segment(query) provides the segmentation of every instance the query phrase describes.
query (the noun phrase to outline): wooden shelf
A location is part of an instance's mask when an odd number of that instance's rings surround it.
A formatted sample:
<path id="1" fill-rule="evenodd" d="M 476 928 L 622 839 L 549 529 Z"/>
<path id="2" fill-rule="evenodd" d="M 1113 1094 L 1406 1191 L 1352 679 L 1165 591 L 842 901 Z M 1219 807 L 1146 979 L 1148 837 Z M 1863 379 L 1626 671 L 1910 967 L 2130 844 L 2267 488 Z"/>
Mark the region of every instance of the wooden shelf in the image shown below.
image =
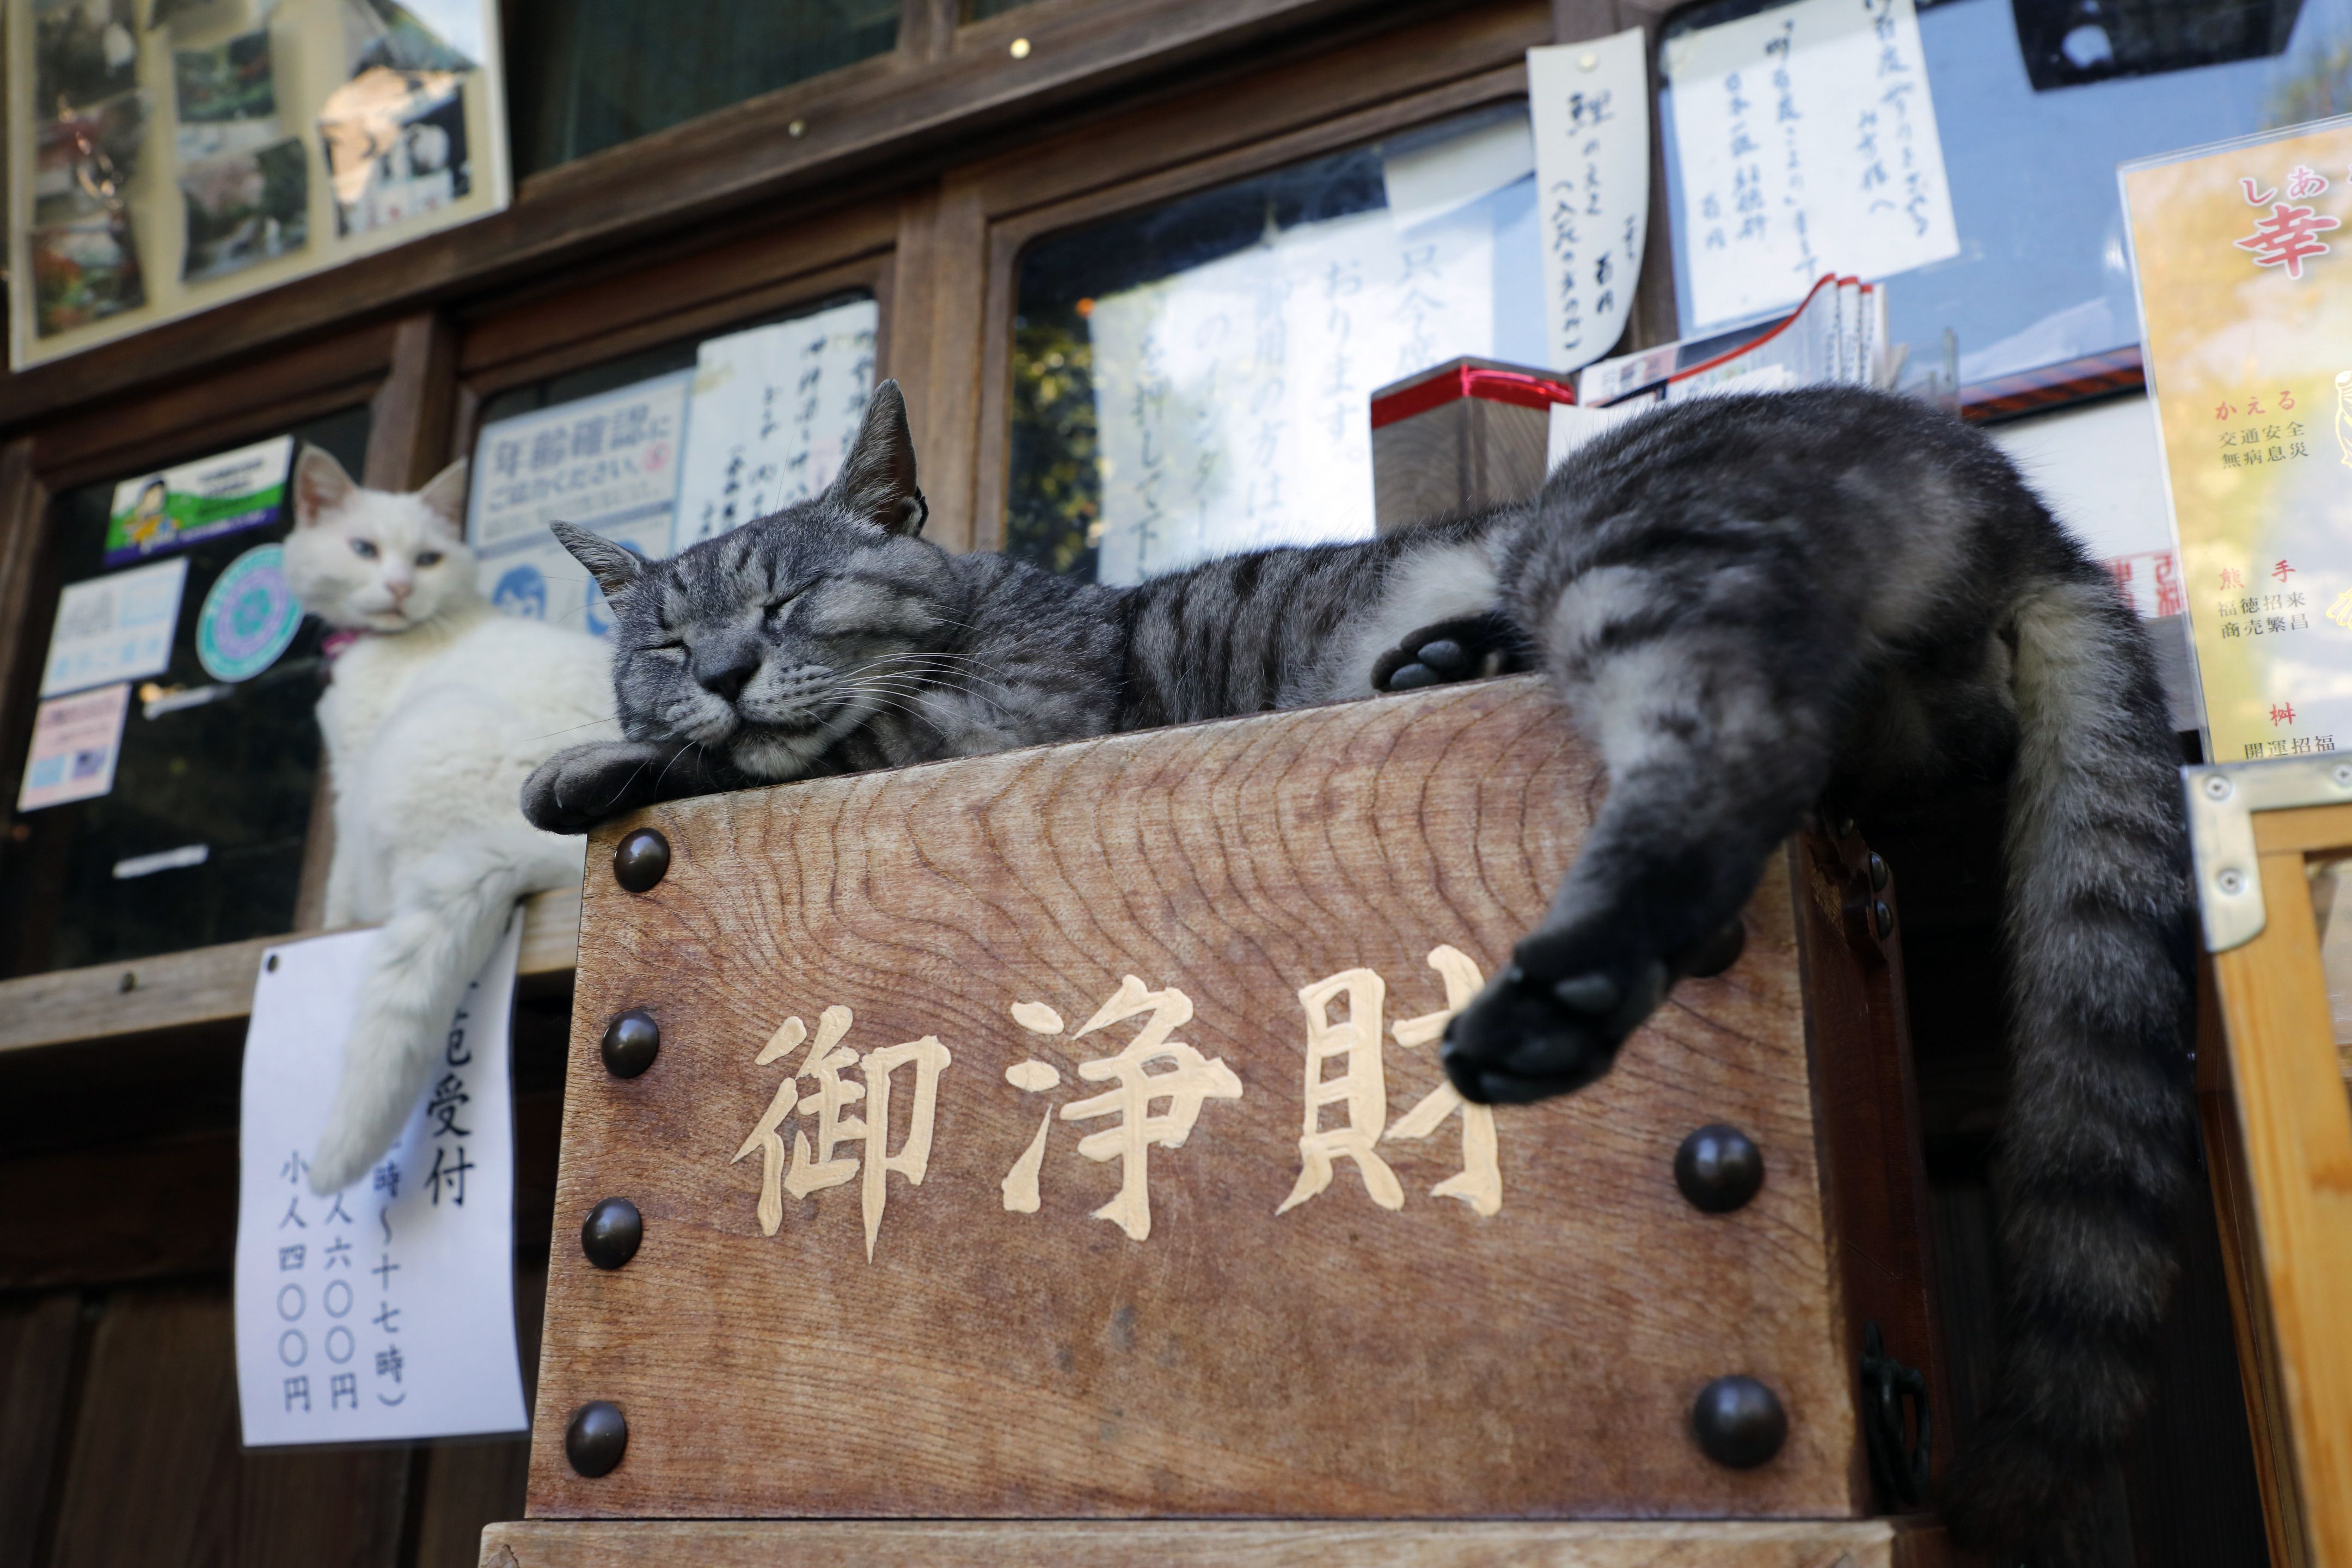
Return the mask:
<path id="1" fill-rule="evenodd" d="M 196 1025 L 238 1020 L 248 1016 L 257 968 L 267 949 L 321 933 L 294 933 L 0 982 L 0 1053 L 100 1041 Z M 576 958 L 581 901 L 577 889 L 540 894 L 527 902 L 519 973 L 525 977 L 571 973 Z"/>

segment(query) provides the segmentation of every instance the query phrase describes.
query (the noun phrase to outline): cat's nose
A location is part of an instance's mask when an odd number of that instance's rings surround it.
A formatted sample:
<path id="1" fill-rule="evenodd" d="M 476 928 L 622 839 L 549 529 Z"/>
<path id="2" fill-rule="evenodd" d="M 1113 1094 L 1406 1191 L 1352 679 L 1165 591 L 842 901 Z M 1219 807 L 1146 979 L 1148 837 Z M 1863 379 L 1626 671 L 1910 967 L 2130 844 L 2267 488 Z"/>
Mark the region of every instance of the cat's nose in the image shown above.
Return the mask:
<path id="1" fill-rule="evenodd" d="M 413 589 L 414 583 L 404 580 L 388 580 L 385 584 L 386 589 L 396 605 L 403 604 Z"/>
<path id="2" fill-rule="evenodd" d="M 698 685 L 732 704 L 761 664 L 761 655 L 757 645 L 746 641 L 712 648 L 696 648 L 692 671 Z"/>

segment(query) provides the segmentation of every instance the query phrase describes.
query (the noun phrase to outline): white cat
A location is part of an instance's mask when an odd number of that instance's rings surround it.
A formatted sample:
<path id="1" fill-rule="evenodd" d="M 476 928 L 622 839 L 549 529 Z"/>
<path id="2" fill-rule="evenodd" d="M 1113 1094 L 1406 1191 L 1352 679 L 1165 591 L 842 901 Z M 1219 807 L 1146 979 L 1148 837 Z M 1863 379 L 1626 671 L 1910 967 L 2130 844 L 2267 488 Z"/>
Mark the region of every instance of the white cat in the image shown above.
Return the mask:
<path id="1" fill-rule="evenodd" d="M 475 557 L 461 539 L 467 467 L 461 459 L 415 495 L 362 489 L 328 453 L 306 447 L 293 475 L 296 527 L 285 543 L 288 581 L 306 609 L 360 636 L 333 663 L 331 686 L 318 706 L 334 794 L 335 846 L 326 892 L 326 925 L 383 924 L 370 956 L 340 1088 L 310 1173 L 314 1190 L 332 1193 L 360 1176 L 392 1143 L 417 1101 L 466 987 L 492 952 L 519 897 L 579 882 L 584 841 L 529 827 L 519 810 L 520 787 L 541 760 L 585 739 L 618 739 L 607 649 L 590 635 L 497 613 L 478 591 Z"/>

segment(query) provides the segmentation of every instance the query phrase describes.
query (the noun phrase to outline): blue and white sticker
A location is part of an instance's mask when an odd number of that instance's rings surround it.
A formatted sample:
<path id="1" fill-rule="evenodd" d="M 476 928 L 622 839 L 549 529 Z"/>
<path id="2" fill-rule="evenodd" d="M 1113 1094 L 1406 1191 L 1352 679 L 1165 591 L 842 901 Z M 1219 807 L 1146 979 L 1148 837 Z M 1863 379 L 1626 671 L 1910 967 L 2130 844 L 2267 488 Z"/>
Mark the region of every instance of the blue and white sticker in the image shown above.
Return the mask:
<path id="1" fill-rule="evenodd" d="M 282 548 L 273 543 L 246 551 L 228 565 L 205 595 L 196 630 L 196 649 L 203 667 L 216 681 L 236 682 L 248 679 L 271 667 L 291 644 L 299 628 L 303 610 L 284 578 Z"/>

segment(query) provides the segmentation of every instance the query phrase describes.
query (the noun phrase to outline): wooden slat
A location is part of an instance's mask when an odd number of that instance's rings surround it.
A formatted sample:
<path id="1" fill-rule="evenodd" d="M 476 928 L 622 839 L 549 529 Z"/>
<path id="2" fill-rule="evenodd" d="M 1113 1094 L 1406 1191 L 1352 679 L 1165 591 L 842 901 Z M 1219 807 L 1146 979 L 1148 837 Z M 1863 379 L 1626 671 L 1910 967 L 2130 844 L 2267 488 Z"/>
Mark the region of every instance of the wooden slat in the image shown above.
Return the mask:
<path id="1" fill-rule="evenodd" d="M 66 1432 L 67 1405 L 80 1310 L 80 1297 L 69 1291 L 20 1299 L 0 1305 L 0 1564 L 31 1564 L 39 1561 L 38 1547 L 56 1475 L 56 1460 Z"/>
<path id="2" fill-rule="evenodd" d="M 0 1052 L 98 1040 L 205 1023 L 244 1018 L 248 1015 L 256 973 L 265 950 L 297 937 L 280 935 L 121 963 L 0 981 Z M 579 895 L 574 889 L 537 895 L 527 905 L 520 973 L 527 976 L 568 973 L 576 954 Z"/>
<path id="3" fill-rule="evenodd" d="M 362 481 L 372 488 L 391 490 L 414 490 L 431 479 L 448 460 L 447 443 L 457 363 L 457 338 L 449 323 L 438 311 L 416 312 L 399 322 L 394 331 L 389 372 L 373 398 L 367 454 Z"/>
<path id="4" fill-rule="evenodd" d="M 555 1222 L 560 1234 L 604 1196 L 627 1195 L 646 1216 L 645 1248 L 617 1273 L 555 1249 L 530 1493 L 534 1517 L 1196 1515 L 1828 1517 L 1862 1512 L 1847 1328 L 1824 1217 L 1789 868 L 1777 860 L 1751 908 L 1746 956 L 1721 978 L 1684 984 L 1602 1082 L 1572 1098 L 1496 1111 L 1502 1206 L 1487 1216 L 1431 1191 L 1466 1163 L 1458 1117 L 1422 1142 L 1381 1144 L 1402 1186 L 1390 1211 L 1343 1158 L 1328 1190 L 1281 1214 L 1299 1171 L 1307 1026 L 1300 988 L 1360 967 L 1386 981 L 1386 1023 L 1438 1010 L 1444 995 L 1426 960 L 1444 942 L 1491 971 L 1543 909 L 1598 803 L 1601 770 L 1543 683 L 1530 678 L 661 805 L 593 837 Z M 922 1184 L 890 1176 L 869 1262 L 856 1184 L 761 1209 L 763 1155 L 732 1159 L 799 1059 L 753 1064 L 788 1015 L 814 1029 L 834 1005 L 853 1009 L 852 1050 L 934 1037 L 949 1050 Z M 1233 1072 L 1241 1098 L 1206 1102 L 1182 1147 L 1150 1153 L 1146 1237 L 1092 1213 L 1119 1189 L 1122 1166 L 1080 1157 L 1077 1139 L 1104 1128 L 1045 1118 L 1107 1084 L 1078 1070 L 1123 1048 L 1140 1023 L 1073 1034 L 1130 975 L 1184 992 L 1194 1008 L 1178 1037 Z M 1704 1458 L 1686 1431 L 1697 1389 L 1733 1372 L 1763 1378 L 1790 1411 L 1789 1446 L 1769 1465 L 1736 1473 Z M 1702 1215 L 1674 1187 L 1673 1152 L 1692 1128 L 1720 1120 L 1745 1126 L 1767 1152 L 1765 1189 L 1736 1215 Z M 618 1470 L 586 1481 L 562 1457 L 569 1413 L 600 1397 L 626 1410 L 633 1436 Z M 667 879 L 641 899 L 615 888 L 604 847 L 637 823 L 658 825 L 673 847 Z M 606 1018 L 636 1005 L 660 1019 L 660 1060 L 639 1079 L 612 1079 L 597 1054 Z M 1386 1116 L 1400 1119 L 1442 1081 L 1433 1048 L 1396 1047 L 1381 1031 Z M 1034 1210 L 1006 1203 L 1005 1184 L 1042 1124 L 1047 1131 Z M 1014 1002 L 1055 1008 L 1050 1037 L 1015 1026 Z M 890 1123 L 901 1146 L 913 1075 L 900 1072 Z"/>
<path id="5" fill-rule="evenodd" d="M 2352 845 L 2352 804 L 2303 807 L 2289 811 L 2263 811 L 2252 814 L 2257 852 L 2264 857 L 2290 852 L 2301 855 L 2315 850 Z M 2305 879 L 2305 869 L 2298 864 L 2294 883 L 2283 885 L 2275 891 L 2284 892 L 2290 886 L 2301 886 Z M 2273 891 L 2266 882 L 2264 890 L 2266 906 Z"/>
<path id="6" fill-rule="evenodd" d="M 992 1568 L 1014 1563 L 1028 1568 L 1944 1568 L 1948 1557 L 1941 1531 L 1916 1521 L 1771 1523 L 1473 1523 L 1469 1524 L 1162 1522 L 877 1523 L 847 1522 L 564 1523 L 531 1521 L 492 1526 L 483 1533 L 482 1568 L 632 1568 L 656 1562 L 711 1568 Z"/>
<path id="7" fill-rule="evenodd" d="M 2231 1089 L 2259 1251 L 2259 1265 L 2282 1407 L 2267 1414 L 2288 1430 L 2305 1543 L 2314 1568 L 2352 1568 L 2352 1336 L 2344 1330 L 2352 1304 L 2352 1107 L 2343 1093 L 2314 919 L 2304 877 L 2304 849 L 2327 841 L 2333 826 L 2313 813 L 2298 842 L 2261 854 L 2268 923 L 2253 941 L 2214 956 L 2214 971 L 2228 1034 Z M 2273 813 L 2272 838 L 2305 813 Z"/>
<path id="8" fill-rule="evenodd" d="M 95 1331 L 65 1479 L 50 1568 L 149 1568 L 157 1563 L 235 1563 L 242 1568 L 313 1568 L 327 1563 L 355 1568 L 392 1568 L 397 1555 L 408 1462 L 405 1449 L 380 1447 L 241 1454 L 228 1289 L 222 1287 L 126 1291 L 113 1296 Z"/>

